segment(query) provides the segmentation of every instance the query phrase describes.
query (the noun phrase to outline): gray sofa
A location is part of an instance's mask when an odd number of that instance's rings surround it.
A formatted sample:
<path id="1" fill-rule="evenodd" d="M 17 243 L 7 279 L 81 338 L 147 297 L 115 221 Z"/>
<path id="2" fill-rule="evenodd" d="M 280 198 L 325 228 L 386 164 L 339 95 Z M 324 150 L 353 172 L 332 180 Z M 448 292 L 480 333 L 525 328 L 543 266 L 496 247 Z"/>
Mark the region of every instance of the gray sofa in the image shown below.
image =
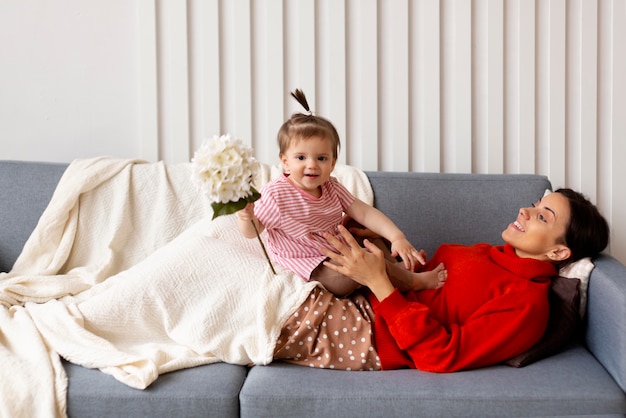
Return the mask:
<path id="1" fill-rule="evenodd" d="M 435 374 L 412 370 L 373 372 L 350 372 L 312 369 L 277 362 L 267 366 L 244 367 L 225 364 L 215 364 L 164 374 L 144 392 L 129 388 L 102 372 L 64 363 L 69 378 L 68 411 L 69 417 L 169 417 L 236 416 L 253 417 L 310 416 L 355 417 L 380 416 L 478 416 L 625 416 L 626 408 L 626 268 L 611 256 L 602 255 L 595 263 L 589 286 L 584 338 L 571 344 L 558 354 L 521 368 L 498 365 L 478 370 L 447 374 Z M 547 178 L 534 175 L 485 175 L 367 172 L 374 190 L 376 206 L 393 219 L 414 243 L 431 254 L 440 243 L 453 242 L 469 244 L 479 242 L 501 243 L 500 232 L 516 215 L 518 208 L 534 202 L 551 184 Z M 0 161 L 0 272 L 9 270 L 49 200 L 66 166 L 62 164 L 8 161 Z"/>

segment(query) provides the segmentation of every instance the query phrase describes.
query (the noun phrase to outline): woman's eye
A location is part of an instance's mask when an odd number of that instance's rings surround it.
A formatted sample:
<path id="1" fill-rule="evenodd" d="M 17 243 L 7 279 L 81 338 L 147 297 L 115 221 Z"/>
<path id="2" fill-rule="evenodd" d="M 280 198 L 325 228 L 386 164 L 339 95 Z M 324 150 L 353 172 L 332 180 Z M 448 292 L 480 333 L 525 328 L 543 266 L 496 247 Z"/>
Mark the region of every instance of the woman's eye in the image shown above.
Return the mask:
<path id="1" fill-rule="evenodd" d="M 541 214 L 540 213 L 538 217 L 539 219 L 539 220 L 543 222 L 547 222 L 546 218 Z"/>

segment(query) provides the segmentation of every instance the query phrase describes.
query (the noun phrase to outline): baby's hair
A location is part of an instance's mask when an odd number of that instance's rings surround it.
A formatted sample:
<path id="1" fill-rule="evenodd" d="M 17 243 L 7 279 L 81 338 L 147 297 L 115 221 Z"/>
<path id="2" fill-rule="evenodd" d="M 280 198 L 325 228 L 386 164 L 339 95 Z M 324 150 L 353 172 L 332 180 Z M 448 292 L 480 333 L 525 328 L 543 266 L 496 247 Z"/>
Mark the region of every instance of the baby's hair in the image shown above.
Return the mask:
<path id="1" fill-rule="evenodd" d="M 296 88 L 295 92 L 290 93 L 292 97 L 296 99 L 303 108 L 308 112 L 309 116 L 312 116 L 312 113 L 308 104 L 308 102 L 305 95 L 302 90 Z"/>
<path id="2" fill-rule="evenodd" d="M 340 140 L 336 129 L 330 121 L 320 116 L 314 115 L 302 90 L 298 89 L 290 93 L 306 111 L 306 113 L 295 112 L 280 128 L 277 136 L 279 148 L 279 154 L 283 155 L 293 140 L 303 140 L 314 137 L 319 137 L 328 139 L 332 142 L 333 148 L 333 159 L 337 159 L 340 146 Z"/>

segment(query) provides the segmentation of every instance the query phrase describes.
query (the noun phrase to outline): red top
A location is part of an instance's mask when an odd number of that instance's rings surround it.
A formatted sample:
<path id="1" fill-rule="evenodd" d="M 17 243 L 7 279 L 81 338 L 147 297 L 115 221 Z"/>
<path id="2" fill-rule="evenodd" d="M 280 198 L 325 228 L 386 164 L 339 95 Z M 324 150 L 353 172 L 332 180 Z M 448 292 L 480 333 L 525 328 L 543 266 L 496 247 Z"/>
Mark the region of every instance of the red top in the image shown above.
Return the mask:
<path id="1" fill-rule="evenodd" d="M 447 283 L 440 289 L 401 293 L 397 290 L 380 303 L 372 294 L 370 299 L 376 315 L 375 326 L 375 344 L 384 369 L 412 368 L 435 372 L 450 372 L 481 367 L 502 362 L 527 350 L 541 338 L 547 325 L 549 313 L 548 294 L 550 278 L 558 272 L 550 262 L 518 257 L 510 245 L 493 247 L 485 243 L 472 246 L 452 245 L 442 245 L 423 269 L 430 270 L 443 261 L 448 271 Z"/>

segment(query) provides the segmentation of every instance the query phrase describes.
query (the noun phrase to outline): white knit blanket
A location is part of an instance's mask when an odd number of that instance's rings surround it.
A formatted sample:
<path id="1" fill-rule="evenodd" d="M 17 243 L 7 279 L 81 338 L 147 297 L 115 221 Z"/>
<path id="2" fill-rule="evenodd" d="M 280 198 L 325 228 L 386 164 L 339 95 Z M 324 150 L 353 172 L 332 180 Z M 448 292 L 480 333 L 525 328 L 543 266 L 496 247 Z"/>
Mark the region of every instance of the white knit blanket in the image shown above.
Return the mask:
<path id="1" fill-rule="evenodd" d="M 190 164 L 171 165 L 105 158 L 74 161 L 64 174 L 50 203 L 11 272 L 0 274 L 0 371 L 3 383 L 0 387 L 0 416 L 65 416 L 67 381 L 59 356 L 86 367 L 98 368 L 133 388 L 145 388 L 164 372 L 221 361 L 237 364 L 266 364 L 271 360 L 276 338 L 284 321 L 298 307 L 314 286 L 277 267 L 278 275 L 273 275 L 257 241 L 244 239 L 239 235 L 233 215 L 210 221 L 210 203 L 194 189 L 189 180 Z M 360 170 L 339 165 L 334 173 L 356 196 L 371 204 L 373 197 L 367 178 Z M 281 171 L 264 165 L 256 181 L 258 188 Z"/>

